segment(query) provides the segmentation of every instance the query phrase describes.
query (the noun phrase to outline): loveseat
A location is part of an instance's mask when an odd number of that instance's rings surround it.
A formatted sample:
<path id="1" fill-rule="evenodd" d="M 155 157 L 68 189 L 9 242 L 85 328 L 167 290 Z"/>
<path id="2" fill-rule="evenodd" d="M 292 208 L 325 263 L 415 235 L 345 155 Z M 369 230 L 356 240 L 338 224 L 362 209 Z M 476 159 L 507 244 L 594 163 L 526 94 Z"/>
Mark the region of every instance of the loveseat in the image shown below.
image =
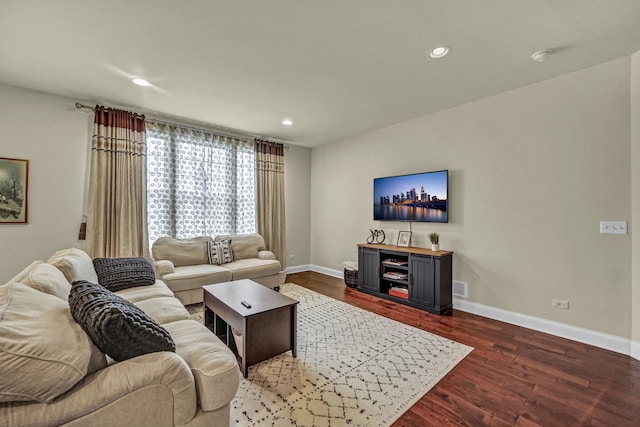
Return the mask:
<path id="1" fill-rule="evenodd" d="M 212 284 L 242 279 L 251 279 L 270 288 L 276 288 L 284 284 L 287 272 L 282 270 L 281 264 L 272 252 L 266 249 L 264 238 L 259 233 L 249 234 L 224 235 L 216 236 L 214 240 L 208 236 L 204 236 L 187 239 L 179 239 L 168 237 L 161 237 L 152 244 L 152 254 L 157 277 L 167 284 L 181 302 L 186 305 L 202 302 L 203 298 L 202 286 Z M 222 242 L 230 241 L 232 261 L 218 265 L 210 263 L 208 248 L 208 242 Z"/>
<path id="2" fill-rule="evenodd" d="M 91 338 L 75 320 L 76 315 L 69 303 L 80 282 L 110 292 L 99 285 L 96 270 L 89 256 L 77 248 L 57 252 L 48 262 L 35 261 L 0 288 L 0 426 L 229 426 L 230 404 L 238 389 L 240 375 L 235 355 L 203 325 L 190 317 L 189 313 L 166 285 L 159 280 L 145 286 L 135 286 L 112 293 L 124 298 L 122 303 L 143 311 L 169 334 L 176 351 L 156 351 L 116 362 L 102 352 Z M 149 264 L 152 281 L 154 270 Z"/>

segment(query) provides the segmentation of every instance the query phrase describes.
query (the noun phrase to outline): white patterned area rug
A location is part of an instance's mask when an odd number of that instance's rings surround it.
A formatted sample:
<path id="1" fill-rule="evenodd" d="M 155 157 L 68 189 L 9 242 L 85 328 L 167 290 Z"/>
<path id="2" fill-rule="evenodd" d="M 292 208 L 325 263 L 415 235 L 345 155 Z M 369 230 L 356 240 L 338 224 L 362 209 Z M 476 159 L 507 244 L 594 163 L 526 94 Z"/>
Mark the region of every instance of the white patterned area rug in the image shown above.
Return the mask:
<path id="1" fill-rule="evenodd" d="M 300 301 L 298 308 L 298 342 L 297 359 L 288 352 L 250 367 L 247 379 L 241 379 L 239 390 L 231 405 L 231 420 L 237 427 L 246 426 L 388 426 L 403 414 L 470 352 L 472 348 L 453 341 L 386 318 L 293 284 L 288 283 L 281 287 L 281 293 Z"/>

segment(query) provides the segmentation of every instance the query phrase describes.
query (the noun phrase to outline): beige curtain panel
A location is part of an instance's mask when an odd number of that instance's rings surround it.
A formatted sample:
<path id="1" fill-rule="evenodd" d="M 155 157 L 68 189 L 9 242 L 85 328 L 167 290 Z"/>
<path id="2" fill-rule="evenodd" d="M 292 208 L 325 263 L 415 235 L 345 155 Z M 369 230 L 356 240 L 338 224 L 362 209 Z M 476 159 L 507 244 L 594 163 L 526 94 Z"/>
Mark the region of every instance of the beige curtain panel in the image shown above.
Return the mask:
<path id="1" fill-rule="evenodd" d="M 266 245 L 276 256 L 281 263 L 284 270 L 286 266 L 285 245 L 285 211 L 284 188 L 284 148 L 283 144 L 260 140 L 255 140 L 256 156 L 257 216 L 257 231 L 264 237 Z"/>
<path id="2" fill-rule="evenodd" d="M 89 211 L 87 225 L 87 252 L 93 257 L 149 257 L 146 218 L 146 163 L 145 116 L 96 105 L 92 143 L 89 200 Z"/>

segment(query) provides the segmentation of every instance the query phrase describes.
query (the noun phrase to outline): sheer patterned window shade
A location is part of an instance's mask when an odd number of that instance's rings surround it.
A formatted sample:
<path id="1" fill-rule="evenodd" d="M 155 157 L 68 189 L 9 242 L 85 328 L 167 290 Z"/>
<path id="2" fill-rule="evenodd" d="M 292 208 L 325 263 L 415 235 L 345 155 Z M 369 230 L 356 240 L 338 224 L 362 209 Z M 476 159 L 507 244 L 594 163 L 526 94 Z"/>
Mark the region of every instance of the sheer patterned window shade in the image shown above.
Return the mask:
<path id="1" fill-rule="evenodd" d="M 148 189 L 147 200 L 149 241 L 153 242 L 161 237 L 168 236 L 179 238 L 187 238 L 205 235 L 252 233 L 256 231 L 255 208 L 255 155 L 253 141 L 223 136 L 207 131 L 148 121 L 147 126 L 148 170 Z"/>

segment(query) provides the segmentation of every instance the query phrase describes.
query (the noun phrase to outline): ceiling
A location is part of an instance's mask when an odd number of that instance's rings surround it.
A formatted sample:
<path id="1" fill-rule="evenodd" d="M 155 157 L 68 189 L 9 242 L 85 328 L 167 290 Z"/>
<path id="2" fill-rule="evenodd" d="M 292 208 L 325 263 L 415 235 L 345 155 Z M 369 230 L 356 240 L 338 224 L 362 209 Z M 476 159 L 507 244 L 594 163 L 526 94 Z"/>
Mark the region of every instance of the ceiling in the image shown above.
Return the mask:
<path id="1" fill-rule="evenodd" d="M 71 97 L 86 102 L 129 107 L 137 111 L 167 115 L 311 147 L 355 135 L 621 57 L 640 51 L 640 0 L 322 0 L 225 0 L 100 0 L 0 0 L 0 82 Z M 427 57 L 430 49 L 442 43 L 452 46 L 452 54 L 436 61 Z M 546 62 L 533 62 L 530 54 L 549 47 L 555 51 Z M 133 76 L 149 80 L 153 87 L 143 88 L 131 84 Z M 284 117 L 291 117 L 295 124 L 287 128 L 280 123 Z"/>

